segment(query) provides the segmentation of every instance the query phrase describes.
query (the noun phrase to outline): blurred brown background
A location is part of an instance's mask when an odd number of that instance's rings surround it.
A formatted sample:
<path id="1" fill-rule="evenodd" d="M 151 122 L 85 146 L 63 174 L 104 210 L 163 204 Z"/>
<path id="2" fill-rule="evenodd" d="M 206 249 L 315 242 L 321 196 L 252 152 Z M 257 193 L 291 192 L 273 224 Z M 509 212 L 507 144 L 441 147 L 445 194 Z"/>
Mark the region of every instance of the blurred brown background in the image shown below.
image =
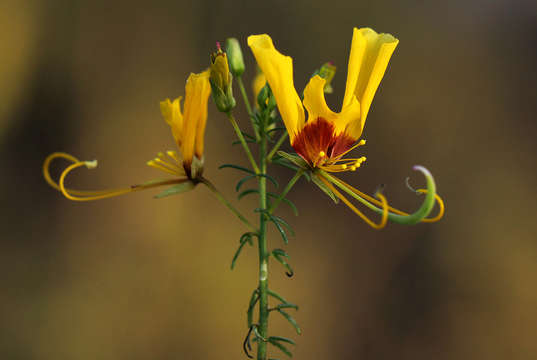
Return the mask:
<path id="1" fill-rule="evenodd" d="M 301 307 L 296 316 L 304 331 L 300 338 L 276 315 L 271 320 L 273 334 L 296 338 L 295 359 L 534 359 L 537 355 L 537 276 L 535 136 L 536 124 L 537 3 L 533 1 L 295 1 L 259 2 L 242 0 L 183 2 L 35 1 L 2 1 L 0 12 L 0 68 L 1 224 L 0 359 L 241 359 L 248 298 L 256 284 L 256 250 L 247 247 L 233 272 L 228 267 L 244 227 L 204 189 L 156 201 L 150 191 L 92 203 L 71 203 L 44 183 L 40 164 L 49 152 L 66 151 L 84 159 L 99 159 L 99 169 L 75 173 L 69 181 L 81 188 L 119 187 L 161 176 L 143 164 L 159 151 L 174 148 L 172 137 L 159 112 L 158 101 L 183 94 L 185 77 L 206 67 L 215 42 L 233 35 L 241 40 L 248 63 L 246 81 L 254 75 L 253 59 L 245 44 L 247 34 L 269 32 L 280 50 L 294 57 L 296 87 L 302 87 L 315 68 L 330 59 L 340 66 L 329 103 L 337 110 L 343 98 L 348 54 L 353 26 L 371 26 L 379 32 L 392 32 L 401 41 L 373 104 L 365 130 L 367 164 L 345 179 L 370 193 L 382 182 L 391 203 L 410 210 L 420 203 L 403 185 L 406 175 L 418 186 L 423 181 L 410 167 L 421 163 L 433 171 L 448 211 L 441 223 L 406 227 L 392 224 L 381 233 L 371 229 L 342 205 L 335 205 L 316 188 L 302 179 L 290 197 L 301 210 L 296 219 L 284 205 L 279 212 L 295 227 L 296 235 L 287 248 L 297 275 L 289 280 L 277 263 L 271 267 L 271 286 Z M 232 199 L 238 174 L 216 168 L 223 162 L 246 163 L 239 147 L 229 146 L 235 137 L 226 119 L 211 104 L 206 137 L 206 174 Z M 256 200 L 243 198 L 239 206 L 248 215 Z M 276 232 L 271 233 L 271 247 L 283 246 Z M 284 169 L 274 169 L 284 182 L 292 175 Z M 248 126 L 242 106 L 238 116 Z M 285 358 L 274 349 L 272 357 Z"/>

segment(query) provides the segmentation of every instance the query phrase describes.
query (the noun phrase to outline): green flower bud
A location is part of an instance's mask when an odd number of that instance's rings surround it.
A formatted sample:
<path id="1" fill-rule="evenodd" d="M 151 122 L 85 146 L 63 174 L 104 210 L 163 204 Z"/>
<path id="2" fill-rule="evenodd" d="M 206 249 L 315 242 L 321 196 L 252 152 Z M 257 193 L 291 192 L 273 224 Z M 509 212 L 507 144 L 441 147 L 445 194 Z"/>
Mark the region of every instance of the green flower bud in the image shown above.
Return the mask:
<path id="1" fill-rule="evenodd" d="M 332 93 L 333 91 L 331 84 L 336 72 L 336 68 L 333 64 L 332 62 L 328 62 L 324 64 L 323 64 L 320 69 L 316 71 L 314 75 L 318 75 L 326 80 L 324 91 L 326 93 Z"/>
<path id="2" fill-rule="evenodd" d="M 236 38 L 227 38 L 225 45 L 226 53 L 228 54 L 229 62 L 229 66 L 232 74 L 236 77 L 240 76 L 245 72 L 245 67 L 242 53 L 240 45 Z"/>
<path id="3" fill-rule="evenodd" d="M 232 75 L 229 71 L 228 59 L 226 53 L 222 52 L 218 42 L 217 45 L 218 49 L 216 53 L 211 54 L 210 76 L 209 79 L 211 87 L 213 99 L 219 111 L 224 112 L 228 112 L 235 107 L 236 103 L 233 96 L 232 85 Z"/>

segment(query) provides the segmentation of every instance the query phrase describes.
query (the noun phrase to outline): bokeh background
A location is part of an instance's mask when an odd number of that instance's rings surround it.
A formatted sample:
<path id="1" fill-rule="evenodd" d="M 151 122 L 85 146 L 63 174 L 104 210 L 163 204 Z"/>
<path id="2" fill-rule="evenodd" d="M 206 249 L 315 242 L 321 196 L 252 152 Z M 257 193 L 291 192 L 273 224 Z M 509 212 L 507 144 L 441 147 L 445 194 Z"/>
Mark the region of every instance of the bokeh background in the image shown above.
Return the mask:
<path id="1" fill-rule="evenodd" d="M 99 169 L 75 173 L 69 181 L 80 188 L 100 188 L 128 185 L 161 176 L 144 164 L 158 151 L 175 148 L 172 137 L 159 112 L 158 101 L 183 94 L 185 77 L 206 67 L 215 42 L 233 35 L 241 40 L 248 66 L 246 77 L 248 84 L 256 70 L 245 42 L 248 34 L 269 32 L 280 50 L 294 57 L 296 85 L 301 88 L 318 65 L 331 59 L 339 68 L 328 102 L 337 110 L 344 92 L 347 60 L 353 26 L 366 26 L 396 35 L 401 41 L 375 99 L 365 129 L 367 164 L 344 179 L 371 193 L 382 182 L 391 203 L 410 210 L 421 201 L 403 186 L 408 175 L 416 186 L 424 181 L 410 169 L 415 163 L 429 167 L 448 206 L 445 218 L 439 223 L 406 227 L 393 224 L 381 232 L 372 230 L 343 205 L 335 205 L 315 187 L 302 180 L 290 196 L 301 210 L 298 218 L 283 206 L 279 212 L 295 227 L 296 235 L 287 248 L 297 275 L 289 280 L 277 263 L 271 267 L 271 286 L 301 307 L 296 316 L 304 331 L 300 337 L 278 316 L 271 317 L 273 334 L 297 338 L 296 359 L 534 359 L 537 355 L 537 247 L 536 238 L 537 190 L 536 155 L 537 3 L 530 0 L 380 1 L 227 1 L 215 0 L 150 2 L 68 1 L 4 1 L 0 6 L 0 160 L 1 231 L 0 352 L 1 359 L 243 359 L 241 344 L 246 332 L 245 308 L 256 281 L 256 250 L 247 247 L 233 272 L 228 267 L 244 227 L 204 188 L 176 197 L 154 200 L 150 191 L 92 203 L 71 203 L 44 183 L 40 167 L 47 153 L 64 150 L 83 159 L 99 159 Z M 206 137 L 206 173 L 229 198 L 234 198 L 233 186 L 240 174 L 216 168 L 223 162 L 246 163 L 240 148 L 229 145 L 235 137 L 227 121 L 211 104 Z M 254 199 L 243 199 L 238 207 L 253 217 Z M 283 183 L 292 175 L 284 169 L 273 168 Z M 282 247 L 281 239 L 272 231 L 270 247 Z M 237 116 L 248 126 L 241 106 Z M 284 358 L 274 349 L 273 357 Z"/>

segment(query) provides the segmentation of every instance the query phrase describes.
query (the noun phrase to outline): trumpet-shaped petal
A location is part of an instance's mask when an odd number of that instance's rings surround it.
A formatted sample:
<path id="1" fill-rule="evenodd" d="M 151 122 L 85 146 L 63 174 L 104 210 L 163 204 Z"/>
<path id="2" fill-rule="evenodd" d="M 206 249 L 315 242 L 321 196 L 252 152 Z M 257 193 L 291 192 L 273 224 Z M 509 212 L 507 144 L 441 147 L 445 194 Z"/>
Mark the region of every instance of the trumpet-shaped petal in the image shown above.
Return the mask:
<path id="1" fill-rule="evenodd" d="M 331 110 L 326 103 L 324 90 L 326 82 L 326 80 L 317 75 L 310 79 L 310 80 L 304 91 L 304 99 L 303 103 L 308 112 L 308 122 L 318 118 L 322 118 L 334 124 L 336 136 L 342 134 L 352 121 L 359 121 L 360 117 L 360 105 L 354 96 L 348 106 L 344 107 L 340 113 L 336 113 Z M 359 137 L 353 137 L 355 142 Z"/>
<path id="2" fill-rule="evenodd" d="M 188 165 L 192 162 L 192 158 L 194 154 L 200 159 L 202 158 L 204 145 L 204 134 L 207 117 L 208 100 L 211 90 L 209 79 L 210 71 L 208 70 L 198 74 L 192 73 L 187 80 L 185 91 L 183 131 L 182 135 L 184 140 L 182 144 L 181 151 L 183 156 L 184 162 Z"/>
<path id="3" fill-rule="evenodd" d="M 172 103 L 169 98 L 159 103 L 162 115 L 167 123 L 170 125 L 172 133 L 176 142 L 178 147 L 181 148 L 182 140 L 183 116 L 180 108 L 180 104 L 182 97 L 177 97 Z"/>
<path id="4" fill-rule="evenodd" d="M 304 126 L 305 116 L 301 101 L 294 87 L 292 57 L 285 56 L 276 50 L 270 37 L 265 34 L 261 35 L 253 35 L 248 37 L 248 44 L 252 50 L 257 62 L 268 82 L 275 97 L 281 115 L 292 141 L 300 129 Z"/>
<path id="5" fill-rule="evenodd" d="M 266 79 L 265 75 L 261 72 L 258 72 L 252 82 L 252 88 L 254 96 L 255 101 L 256 100 L 259 93 L 262 90 L 266 83 Z"/>
<path id="6" fill-rule="evenodd" d="M 399 41 L 390 34 L 379 34 L 369 28 L 354 29 L 348 66 L 348 71 L 346 89 L 342 109 L 352 103 L 355 95 L 361 106 L 360 117 L 360 121 L 350 124 L 348 131 L 351 136 L 358 138 L 361 134 L 369 110 L 376 91 L 383 77 L 391 57 Z"/>

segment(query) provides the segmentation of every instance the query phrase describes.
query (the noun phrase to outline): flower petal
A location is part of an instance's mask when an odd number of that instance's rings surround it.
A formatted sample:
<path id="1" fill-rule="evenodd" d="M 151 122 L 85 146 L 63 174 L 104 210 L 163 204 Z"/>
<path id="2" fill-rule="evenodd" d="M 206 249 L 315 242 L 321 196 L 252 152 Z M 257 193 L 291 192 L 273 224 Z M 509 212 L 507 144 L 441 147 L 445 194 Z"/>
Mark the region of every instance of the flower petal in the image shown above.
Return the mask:
<path id="1" fill-rule="evenodd" d="M 185 163 L 191 163 L 194 152 L 198 158 L 202 158 L 204 143 L 204 134 L 207 116 L 208 99 L 211 92 L 210 81 L 209 83 L 210 70 L 197 74 L 191 73 L 187 81 L 185 89 L 184 119 L 183 124 L 183 141 L 181 149 Z"/>
<path id="2" fill-rule="evenodd" d="M 361 107 L 361 121 L 363 126 L 373 98 L 385 72 L 390 58 L 399 41 L 390 34 L 378 34 L 373 30 L 369 28 L 364 28 L 360 29 L 354 28 L 350 57 L 349 58 L 347 81 L 343 107 L 347 106 L 352 100 L 352 96 L 355 95 L 360 103 Z"/>
<path id="3" fill-rule="evenodd" d="M 361 133 L 360 106 L 354 95 L 348 106 L 344 107 L 340 113 L 336 113 L 331 110 L 326 103 L 324 92 L 324 88 L 326 80 L 317 75 L 311 78 L 304 91 L 304 105 L 308 112 L 308 122 L 312 121 L 320 117 L 334 124 L 335 135 L 339 135 L 343 132 L 357 140 Z M 360 128 L 360 132 L 356 135 L 357 131 L 354 128 Z M 348 128 L 353 128 L 352 132 L 349 132 Z"/>
<path id="4" fill-rule="evenodd" d="M 180 106 L 180 102 L 183 97 L 177 97 L 172 103 L 168 97 L 166 100 L 160 102 L 160 107 L 162 115 L 171 128 L 172 134 L 178 146 L 181 147 L 182 139 L 182 130 L 183 116 L 181 112 Z"/>
<path id="5" fill-rule="evenodd" d="M 265 76 L 275 97 L 282 118 L 290 136 L 291 142 L 300 129 L 304 126 L 305 115 L 300 99 L 294 87 L 292 58 L 282 54 L 275 49 L 271 37 L 265 34 L 260 35 L 252 35 L 248 37 L 248 43 L 258 64 Z"/>

